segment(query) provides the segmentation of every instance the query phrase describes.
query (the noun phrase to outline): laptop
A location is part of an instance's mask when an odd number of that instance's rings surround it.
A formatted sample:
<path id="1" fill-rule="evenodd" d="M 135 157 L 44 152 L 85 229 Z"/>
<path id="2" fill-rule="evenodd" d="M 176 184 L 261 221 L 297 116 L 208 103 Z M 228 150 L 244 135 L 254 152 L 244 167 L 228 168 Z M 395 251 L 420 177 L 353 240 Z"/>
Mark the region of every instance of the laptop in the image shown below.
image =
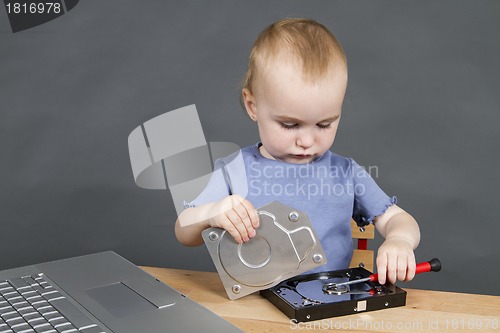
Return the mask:
<path id="1" fill-rule="evenodd" d="M 114 252 L 110 251 L 0 271 L 0 332 L 29 333 L 68 333 L 72 332 L 89 333 L 112 332 L 118 333 L 195 332 L 243 332 L 230 323 L 140 269 Z"/>

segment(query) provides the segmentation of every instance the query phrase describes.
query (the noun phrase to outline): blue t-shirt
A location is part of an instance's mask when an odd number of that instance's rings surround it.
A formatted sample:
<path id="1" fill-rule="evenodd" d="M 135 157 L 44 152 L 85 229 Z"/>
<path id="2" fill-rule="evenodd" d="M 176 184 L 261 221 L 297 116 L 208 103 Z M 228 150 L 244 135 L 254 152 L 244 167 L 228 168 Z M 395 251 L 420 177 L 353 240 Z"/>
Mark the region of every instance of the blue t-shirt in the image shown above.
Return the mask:
<path id="1" fill-rule="evenodd" d="M 214 170 L 206 187 L 193 202 L 185 203 L 185 207 L 193 207 L 221 200 L 232 194 L 238 194 L 246 198 L 257 208 L 276 201 L 307 213 L 310 220 L 327 256 L 327 264 L 306 273 L 344 269 L 348 267 L 352 257 L 353 249 L 350 222 L 351 217 L 360 225 L 366 225 L 385 212 L 389 206 L 395 204 L 396 198 L 390 198 L 383 192 L 368 173 L 352 159 L 340 156 L 329 151 L 311 163 L 305 164 L 294 164 L 265 158 L 261 155 L 258 144 L 246 147 L 227 157 L 216 161 Z"/>

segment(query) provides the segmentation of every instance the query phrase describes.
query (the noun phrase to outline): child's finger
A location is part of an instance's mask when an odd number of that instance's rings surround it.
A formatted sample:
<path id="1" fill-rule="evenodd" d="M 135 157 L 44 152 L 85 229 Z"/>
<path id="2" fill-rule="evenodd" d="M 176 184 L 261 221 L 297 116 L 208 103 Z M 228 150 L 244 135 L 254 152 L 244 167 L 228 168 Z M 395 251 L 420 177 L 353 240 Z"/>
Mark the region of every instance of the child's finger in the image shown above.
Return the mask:
<path id="1" fill-rule="evenodd" d="M 408 259 L 407 272 L 405 281 L 409 281 L 413 279 L 415 277 L 416 271 L 416 260 L 414 254 L 412 254 Z"/>
<path id="2" fill-rule="evenodd" d="M 245 199 L 245 200 L 242 201 L 242 205 L 245 207 L 251 222 L 253 228 L 257 228 L 259 227 L 260 219 L 256 209 L 255 208 L 250 201 L 249 201 Z"/>
<path id="3" fill-rule="evenodd" d="M 238 215 L 239 219 L 244 226 L 246 233 L 249 239 L 250 238 L 254 236 L 255 236 L 255 231 L 253 227 L 249 213 L 246 208 L 245 203 L 246 200 L 243 200 L 240 204 L 234 207 L 233 209 L 236 213 Z M 248 241 L 248 239 L 243 240 Z M 242 236 L 244 237 L 243 233 Z"/>
<path id="4" fill-rule="evenodd" d="M 233 237 L 236 241 L 240 244 L 249 240 L 248 233 L 243 221 L 235 210 L 233 209 L 226 212 L 226 216 L 228 220 L 227 225 L 223 226 Z"/>
<path id="5" fill-rule="evenodd" d="M 397 259 L 395 256 L 391 256 L 389 255 L 387 259 L 387 268 L 386 266 L 387 272 L 387 280 L 391 283 L 395 283 L 397 278 Z"/>
<path id="6" fill-rule="evenodd" d="M 386 281 L 387 261 L 387 256 L 384 254 L 382 254 L 377 256 L 376 262 L 377 266 L 378 280 L 380 284 L 384 285 Z"/>
<path id="7" fill-rule="evenodd" d="M 235 225 L 234 226 L 228 217 L 222 224 L 220 227 L 226 230 L 235 240 L 238 244 L 242 244 L 243 242 L 243 240 L 238 230 Z"/>
<path id="8" fill-rule="evenodd" d="M 399 256 L 397 260 L 397 269 L 396 273 L 397 275 L 397 279 L 400 281 L 404 281 L 407 275 L 407 271 L 408 263 L 407 258 L 402 256 Z"/>

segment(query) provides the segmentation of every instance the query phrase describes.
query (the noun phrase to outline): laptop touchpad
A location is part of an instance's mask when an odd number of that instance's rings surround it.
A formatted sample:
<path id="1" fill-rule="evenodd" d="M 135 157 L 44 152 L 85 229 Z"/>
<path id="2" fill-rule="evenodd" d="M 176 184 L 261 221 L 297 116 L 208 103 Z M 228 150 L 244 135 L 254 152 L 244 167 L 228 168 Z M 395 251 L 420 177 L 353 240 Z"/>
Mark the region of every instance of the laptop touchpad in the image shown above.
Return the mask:
<path id="1" fill-rule="evenodd" d="M 114 284 L 108 285 L 86 290 L 86 293 L 111 313 L 119 317 L 158 308 L 140 295 L 122 283 L 116 283 Z"/>

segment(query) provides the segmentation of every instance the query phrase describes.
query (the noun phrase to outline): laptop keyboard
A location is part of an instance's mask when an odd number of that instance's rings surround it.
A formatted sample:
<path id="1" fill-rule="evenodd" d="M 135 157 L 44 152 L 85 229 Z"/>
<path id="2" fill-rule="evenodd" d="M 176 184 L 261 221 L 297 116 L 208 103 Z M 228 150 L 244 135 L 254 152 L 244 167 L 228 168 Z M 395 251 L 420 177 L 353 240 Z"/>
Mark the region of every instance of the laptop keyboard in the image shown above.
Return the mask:
<path id="1" fill-rule="evenodd" d="M 66 298 L 46 279 L 42 273 L 34 276 L 27 276 L 6 280 L 0 280 L 0 333 L 26 333 L 30 332 L 41 333 L 68 333 L 72 332 L 91 333 L 100 333 L 104 331 Z"/>

